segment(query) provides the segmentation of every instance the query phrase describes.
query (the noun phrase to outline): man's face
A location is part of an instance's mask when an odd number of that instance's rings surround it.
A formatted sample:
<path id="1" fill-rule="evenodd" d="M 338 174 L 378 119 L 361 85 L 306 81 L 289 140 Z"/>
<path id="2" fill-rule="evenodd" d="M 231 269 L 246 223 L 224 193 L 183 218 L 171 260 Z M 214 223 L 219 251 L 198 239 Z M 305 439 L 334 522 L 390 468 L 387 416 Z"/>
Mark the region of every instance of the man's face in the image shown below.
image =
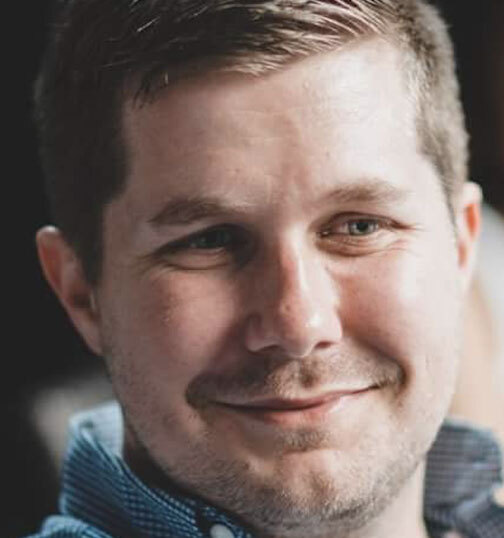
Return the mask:
<path id="1" fill-rule="evenodd" d="M 142 446 L 172 480 L 264 529 L 281 532 L 320 520 L 363 521 L 379 510 L 401 489 L 430 445 L 448 406 L 455 378 L 460 302 L 465 269 L 459 261 L 456 237 L 435 168 L 419 148 L 413 105 L 405 86 L 396 50 L 376 39 L 305 60 L 266 77 L 218 76 L 169 88 L 154 104 L 125 107 L 124 130 L 131 163 L 125 191 L 105 209 L 103 278 L 97 291 L 101 336 L 115 388 L 126 415 L 130 453 Z"/>

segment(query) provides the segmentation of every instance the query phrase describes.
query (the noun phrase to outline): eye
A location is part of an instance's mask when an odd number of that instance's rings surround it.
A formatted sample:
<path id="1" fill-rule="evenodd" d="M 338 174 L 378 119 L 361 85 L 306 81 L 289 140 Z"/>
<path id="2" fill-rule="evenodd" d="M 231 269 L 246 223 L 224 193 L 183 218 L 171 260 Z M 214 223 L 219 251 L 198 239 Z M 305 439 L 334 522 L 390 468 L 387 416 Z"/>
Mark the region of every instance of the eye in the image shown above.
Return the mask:
<path id="1" fill-rule="evenodd" d="M 156 255 L 160 257 L 163 264 L 182 269 L 210 269 L 226 265 L 243 263 L 247 260 L 252 248 L 252 241 L 247 231 L 238 226 L 226 224 L 212 227 L 201 231 L 163 246 Z"/>
<path id="2" fill-rule="evenodd" d="M 386 220 L 374 217 L 350 217 L 346 217 L 338 218 L 334 220 L 320 232 L 320 237 L 324 238 L 336 236 L 365 237 L 376 233 L 380 231 L 384 228 L 391 225 Z"/>
<path id="3" fill-rule="evenodd" d="M 231 248 L 237 245 L 237 235 L 236 231 L 230 227 L 216 227 L 200 233 L 187 239 L 180 244 L 179 248 L 210 250 L 225 248 Z"/>
<path id="4" fill-rule="evenodd" d="M 377 220 L 369 219 L 356 219 L 358 220 L 349 221 L 346 225 L 349 235 L 356 236 L 365 236 L 374 233 L 380 229 L 380 224 Z"/>
<path id="5" fill-rule="evenodd" d="M 319 233 L 319 238 L 326 249 L 331 253 L 354 256 L 362 255 L 386 248 L 389 245 L 396 239 L 396 236 L 393 222 L 386 218 L 363 215 L 351 215 L 339 215 L 323 227 Z"/>

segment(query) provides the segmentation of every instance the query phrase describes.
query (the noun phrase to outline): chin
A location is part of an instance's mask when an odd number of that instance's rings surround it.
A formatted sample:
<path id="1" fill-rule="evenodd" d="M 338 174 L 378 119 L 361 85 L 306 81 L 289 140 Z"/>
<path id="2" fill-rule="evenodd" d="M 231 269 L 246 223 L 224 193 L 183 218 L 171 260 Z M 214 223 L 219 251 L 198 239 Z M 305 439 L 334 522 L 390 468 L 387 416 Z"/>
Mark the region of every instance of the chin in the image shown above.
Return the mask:
<path id="1" fill-rule="evenodd" d="M 418 461 L 409 460 L 400 464 L 390 464 L 379 472 L 372 464 L 374 460 L 360 464 L 343 462 L 336 451 L 317 450 L 310 452 L 289 455 L 276 467 L 277 473 L 269 478 L 245 476 L 235 476 L 234 487 L 223 494 L 218 503 L 240 516 L 254 528 L 267 535 L 297 537 L 313 536 L 313 528 L 338 536 L 336 530 L 347 533 L 365 527 L 384 510 L 400 492 L 417 467 Z"/>

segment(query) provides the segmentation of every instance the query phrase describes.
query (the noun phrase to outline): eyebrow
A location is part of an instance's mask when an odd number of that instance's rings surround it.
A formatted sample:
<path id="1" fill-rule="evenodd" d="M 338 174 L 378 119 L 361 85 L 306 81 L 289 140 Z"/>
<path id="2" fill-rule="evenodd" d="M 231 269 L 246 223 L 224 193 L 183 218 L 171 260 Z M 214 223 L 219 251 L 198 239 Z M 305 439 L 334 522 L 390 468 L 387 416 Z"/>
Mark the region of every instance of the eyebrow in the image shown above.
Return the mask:
<path id="1" fill-rule="evenodd" d="M 368 180 L 367 182 L 339 186 L 332 190 L 327 196 L 329 198 L 343 204 L 351 202 L 358 203 L 374 203 L 389 204 L 401 202 L 412 195 L 412 191 L 406 188 L 396 186 L 382 180 Z"/>
<path id="2" fill-rule="evenodd" d="M 180 197 L 169 200 L 157 214 L 148 221 L 153 227 L 158 228 L 168 226 L 186 225 L 196 221 L 224 215 L 237 214 L 250 204 L 226 204 L 217 198 L 209 197 Z"/>
<path id="3" fill-rule="evenodd" d="M 251 203 L 225 203 L 219 198 L 205 196 L 203 197 L 178 197 L 169 200 L 156 215 L 147 221 L 155 228 L 159 228 L 167 226 L 178 226 L 187 225 L 197 221 L 225 215 L 237 215 L 250 207 Z M 342 184 L 323 196 L 323 201 L 332 200 L 340 204 L 353 203 L 373 203 L 390 204 L 400 202 L 410 195 L 411 191 L 380 180 L 371 180 L 364 183 L 352 184 Z"/>

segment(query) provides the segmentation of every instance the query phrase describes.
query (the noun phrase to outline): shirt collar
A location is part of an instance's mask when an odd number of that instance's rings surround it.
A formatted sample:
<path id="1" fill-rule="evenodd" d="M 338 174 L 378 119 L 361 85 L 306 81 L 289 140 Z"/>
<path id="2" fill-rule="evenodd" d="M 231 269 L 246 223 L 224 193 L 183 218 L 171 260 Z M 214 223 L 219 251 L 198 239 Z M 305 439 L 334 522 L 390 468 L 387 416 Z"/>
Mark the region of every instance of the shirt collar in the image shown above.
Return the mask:
<path id="1" fill-rule="evenodd" d="M 169 492 L 149 487 L 134 474 L 122 458 L 123 421 L 119 405 L 115 401 L 98 408 L 76 415 L 70 423 L 70 440 L 63 471 L 63 483 L 60 506 L 62 514 L 80 519 L 115 536 L 159 538 L 169 536 L 206 537 L 210 528 L 221 525 L 229 529 L 233 538 L 250 538 L 249 534 L 228 514 L 174 489 Z"/>
<path id="2" fill-rule="evenodd" d="M 439 432 L 435 441 L 428 454 L 425 482 L 424 503 L 424 514 L 428 525 L 445 530 L 458 530 L 468 536 L 495 537 L 504 536 L 504 509 L 495 503 L 493 494 L 502 482 L 502 460 L 500 448 L 490 431 L 478 429 L 463 421 L 447 420 Z"/>

